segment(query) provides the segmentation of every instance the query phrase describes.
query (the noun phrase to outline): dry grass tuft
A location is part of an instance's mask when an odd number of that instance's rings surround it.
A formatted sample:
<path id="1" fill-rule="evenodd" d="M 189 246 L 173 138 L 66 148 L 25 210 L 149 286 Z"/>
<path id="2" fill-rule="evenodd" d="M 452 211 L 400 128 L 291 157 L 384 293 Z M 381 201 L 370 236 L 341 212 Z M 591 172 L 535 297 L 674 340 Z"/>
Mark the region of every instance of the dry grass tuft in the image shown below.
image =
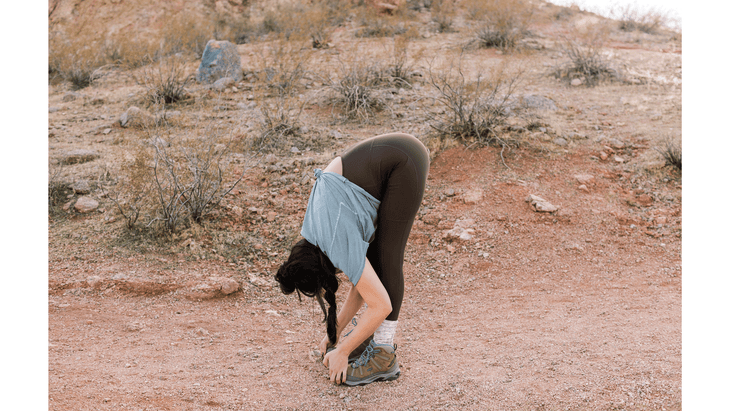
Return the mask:
<path id="1" fill-rule="evenodd" d="M 611 13 L 613 19 L 618 21 L 620 30 L 629 32 L 638 30 L 648 34 L 655 34 L 661 29 L 666 27 L 671 21 L 668 15 L 655 7 L 651 7 L 647 9 L 642 9 L 636 4 L 627 4 L 623 5 L 617 5 L 612 8 Z"/>
<path id="2" fill-rule="evenodd" d="M 191 74 L 186 71 L 186 60 L 183 56 L 174 55 L 163 58 L 157 62 L 147 66 L 141 69 L 141 74 L 133 74 L 134 81 L 146 90 L 146 102 L 151 105 L 166 105 L 178 102 L 186 98 L 188 94 L 186 87 L 191 83 L 193 78 Z"/>
<path id="3" fill-rule="evenodd" d="M 682 145 L 681 138 L 675 138 L 665 137 L 660 142 L 658 146 L 653 149 L 663 156 L 667 164 L 672 166 L 681 172 L 682 168 Z"/>
<path id="4" fill-rule="evenodd" d="M 475 33 L 475 41 L 481 47 L 494 47 L 503 50 L 510 50 L 515 48 L 520 40 L 528 33 L 528 28 L 534 13 L 534 9 L 531 3 L 526 0 L 472 0 L 467 2 L 466 7 L 471 18 L 478 21 Z"/>
<path id="5" fill-rule="evenodd" d="M 486 74 L 478 73 L 474 81 L 468 80 L 462 68 L 462 63 L 460 58 L 456 66 L 451 65 L 448 70 L 437 72 L 430 67 L 429 72 L 430 83 L 437 93 L 437 100 L 446 110 L 441 113 L 432 113 L 428 116 L 434 131 L 439 137 L 469 143 L 483 145 L 496 144 L 504 149 L 510 147 L 510 143 L 501 137 L 498 130 L 508 116 L 508 102 L 516 90 L 524 73 L 521 69 L 511 70 L 506 62 Z"/>
<path id="6" fill-rule="evenodd" d="M 607 26 L 601 26 L 597 26 L 580 31 L 576 30 L 572 36 L 562 41 L 561 48 L 568 61 L 555 67 L 552 75 L 569 83 L 574 79 L 580 79 L 582 84 L 589 86 L 595 86 L 605 81 L 615 80 L 620 81 L 621 77 L 619 71 L 611 65 L 603 52 L 603 45 L 607 36 Z"/>
<path id="7" fill-rule="evenodd" d="M 385 100 L 379 95 L 379 89 L 390 82 L 381 65 L 377 63 L 368 64 L 361 61 L 355 61 L 349 64 L 340 62 L 339 69 L 339 76 L 335 78 L 327 77 L 325 81 L 326 86 L 330 89 L 333 95 L 331 99 L 332 104 L 342 112 L 346 118 L 353 120 L 368 121 L 379 111 L 383 110 L 386 106 Z"/>

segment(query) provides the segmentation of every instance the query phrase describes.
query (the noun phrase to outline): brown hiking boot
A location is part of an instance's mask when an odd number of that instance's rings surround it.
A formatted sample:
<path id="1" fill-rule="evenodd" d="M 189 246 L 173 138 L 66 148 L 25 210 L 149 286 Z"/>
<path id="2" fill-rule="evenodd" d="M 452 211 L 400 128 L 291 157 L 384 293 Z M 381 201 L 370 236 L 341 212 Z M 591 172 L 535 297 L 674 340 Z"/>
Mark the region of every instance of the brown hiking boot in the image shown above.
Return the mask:
<path id="1" fill-rule="evenodd" d="M 358 359 L 348 365 L 347 374 L 345 384 L 349 386 L 356 386 L 365 385 L 377 381 L 389 381 L 397 379 L 400 375 L 399 365 L 395 353 L 396 347 L 386 344 L 376 344 L 372 340 Z"/>
<path id="2" fill-rule="evenodd" d="M 361 355 L 366 349 L 370 342 L 374 337 L 371 335 L 350 353 L 348 357 L 348 363 L 351 363 L 361 356 Z M 328 342 L 325 355 L 336 348 Z"/>

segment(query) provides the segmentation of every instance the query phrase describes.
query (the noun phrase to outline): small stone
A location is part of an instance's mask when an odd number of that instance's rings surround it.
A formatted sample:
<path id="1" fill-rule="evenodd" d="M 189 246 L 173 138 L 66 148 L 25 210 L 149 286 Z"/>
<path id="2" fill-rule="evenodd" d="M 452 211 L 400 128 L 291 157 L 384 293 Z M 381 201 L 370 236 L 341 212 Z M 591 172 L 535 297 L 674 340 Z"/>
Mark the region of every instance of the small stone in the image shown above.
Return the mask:
<path id="1" fill-rule="evenodd" d="M 448 197 L 451 197 L 455 195 L 455 190 L 453 188 L 449 188 L 445 190 L 444 195 Z"/>
<path id="2" fill-rule="evenodd" d="M 602 161 L 603 159 L 604 161 L 608 159 L 608 154 L 605 152 L 601 151 L 599 154 L 600 157 Z"/>
<path id="3" fill-rule="evenodd" d="M 624 163 L 625 161 L 622 157 L 616 156 L 614 156 L 614 161 L 618 163 Z"/>
<path id="4" fill-rule="evenodd" d="M 568 145 L 568 141 L 565 139 L 561 137 L 558 137 L 553 140 L 553 143 L 559 146 L 561 146 L 563 147 Z"/>
<path id="5" fill-rule="evenodd" d="M 580 86 L 582 84 L 582 80 L 578 78 L 571 80 L 571 86 Z"/>
<path id="6" fill-rule="evenodd" d="M 50 106 L 49 109 L 49 113 L 54 113 L 61 110 L 60 107 L 54 106 Z"/>
<path id="7" fill-rule="evenodd" d="M 229 87 L 235 82 L 233 78 L 229 77 L 224 77 L 215 81 L 211 87 L 214 90 L 219 92 L 225 90 Z"/>
<path id="8" fill-rule="evenodd" d="M 67 102 L 73 101 L 82 96 L 81 95 L 81 94 L 73 92 L 67 92 L 62 99 L 62 101 Z"/>
<path id="9" fill-rule="evenodd" d="M 625 143 L 623 141 L 616 139 L 609 139 L 608 142 L 609 145 L 614 148 L 619 149 L 623 148 L 625 147 Z"/>
<path id="10" fill-rule="evenodd" d="M 546 212 L 550 213 L 554 212 L 558 210 L 558 208 L 539 196 L 533 195 L 532 194 L 527 197 L 525 201 L 529 203 L 532 207 L 534 211 L 539 212 Z"/>
<path id="11" fill-rule="evenodd" d="M 237 291 L 240 287 L 238 282 L 230 278 L 213 277 L 209 280 L 215 283 L 215 288 L 219 289 L 223 294 L 228 295 Z"/>
<path id="12" fill-rule="evenodd" d="M 299 153 L 300 151 L 296 146 L 292 146 L 291 151 L 293 153 Z"/>
<path id="13" fill-rule="evenodd" d="M 102 134 L 107 135 L 110 133 L 111 133 L 112 129 L 111 128 L 107 128 L 102 131 Z"/>
<path id="14" fill-rule="evenodd" d="M 88 278 L 87 279 L 87 283 L 90 287 L 95 288 L 97 288 L 102 282 L 102 281 L 101 277 L 97 276 L 92 276 Z"/>
<path id="15" fill-rule="evenodd" d="M 590 191 L 586 185 L 581 185 L 577 188 L 580 190 L 585 192 L 589 192 Z"/>
<path id="16" fill-rule="evenodd" d="M 647 207 L 645 206 L 650 206 L 653 202 L 653 200 L 650 195 L 645 194 L 643 194 L 638 197 L 638 203 L 642 206 Z"/>
<path id="17" fill-rule="evenodd" d="M 75 210 L 80 213 L 87 213 L 95 210 L 98 208 L 99 204 L 97 201 L 89 197 L 83 196 L 78 199 L 75 204 L 74 207 Z"/>
<path id="18" fill-rule="evenodd" d="M 472 189 L 464 193 L 463 198 L 465 203 L 468 204 L 475 204 L 482 200 L 483 194 L 483 190 L 479 189 Z"/>
<path id="19" fill-rule="evenodd" d="M 266 214 L 266 220 L 270 222 L 275 220 L 277 215 L 276 212 L 272 211 L 271 211 Z"/>
<path id="20" fill-rule="evenodd" d="M 142 327 L 140 323 L 136 322 L 131 322 L 133 323 L 129 323 L 124 326 L 124 331 L 131 332 L 136 332 L 141 331 Z"/>
<path id="21" fill-rule="evenodd" d="M 91 188 L 88 180 L 79 180 L 71 185 L 71 189 L 73 190 L 75 194 L 89 194 L 91 190 Z"/>
<path id="22" fill-rule="evenodd" d="M 154 120 L 150 114 L 139 108 L 135 106 L 131 106 L 129 109 L 120 116 L 119 122 L 122 127 L 144 127 L 151 126 L 154 122 Z"/>
<path id="23" fill-rule="evenodd" d="M 261 250 L 263 248 L 262 244 L 255 244 L 254 247 L 254 249 L 259 250 Z"/>
<path id="24" fill-rule="evenodd" d="M 655 222 L 658 224 L 662 224 L 662 225 L 667 223 L 667 217 L 660 216 L 662 217 L 656 217 Z"/>
<path id="25" fill-rule="evenodd" d="M 595 183 L 595 177 L 589 174 L 578 174 L 580 175 L 575 175 L 574 178 L 582 185 L 590 185 Z"/>
<path id="26" fill-rule="evenodd" d="M 336 139 L 340 139 L 344 137 L 344 135 L 338 131 L 336 130 L 331 130 L 330 135 L 332 137 Z"/>
<path id="27" fill-rule="evenodd" d="M 300 131 L 301 134 L 306 134 L 310 132 L 310 131 L 309 127 L 305 126 L 302 126 L 299 131 Z"/>

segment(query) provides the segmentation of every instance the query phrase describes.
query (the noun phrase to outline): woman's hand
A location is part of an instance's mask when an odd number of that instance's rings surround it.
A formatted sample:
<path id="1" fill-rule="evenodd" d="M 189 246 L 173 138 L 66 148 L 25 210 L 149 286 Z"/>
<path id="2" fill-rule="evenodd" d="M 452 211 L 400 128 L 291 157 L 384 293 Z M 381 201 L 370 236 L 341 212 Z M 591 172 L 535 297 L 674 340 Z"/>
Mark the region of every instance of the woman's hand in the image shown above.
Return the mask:
<path id="1" fill-rule="evenodd" d="M 323 362 L 323 364 L 329 368 L 329 376 L 331 381 L 338 384 L 343 384 L 346 380 L 348 365 L 348 354 L 346 354 L 340 349 L 336 348 L 325 355 Z"/>
<path id="2" fill-rule="evenodd" d="M 325 336 L 319 345 L 319 350 L 322 354 L 323 356 L 326 355 L 327 351 L 327 347 L 329 346 L 329 339 L 327 335 L 325 335 Z"/>

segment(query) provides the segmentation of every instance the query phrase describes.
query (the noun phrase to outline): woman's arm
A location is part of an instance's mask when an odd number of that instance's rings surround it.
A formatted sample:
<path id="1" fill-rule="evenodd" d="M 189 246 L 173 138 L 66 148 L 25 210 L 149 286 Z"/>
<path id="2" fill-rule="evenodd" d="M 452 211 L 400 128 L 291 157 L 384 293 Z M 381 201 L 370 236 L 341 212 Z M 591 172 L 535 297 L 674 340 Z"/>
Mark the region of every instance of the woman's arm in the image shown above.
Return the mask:
<path id="1" fill-rule="evenodd" d="M 324 365 L 329 367 L 330 373 L 330 379 L 334 382 L 341 383 L 345 381 L 347 369 L 347 358 L 351 352 L 376 330 L 392 310 L 389 296 L 369 261 L 366 259 L 362 276 L 354 288 L 368 306 L 358 325 L 347 339 L 338 344 L 336 349 L 325 356 Z"/>

